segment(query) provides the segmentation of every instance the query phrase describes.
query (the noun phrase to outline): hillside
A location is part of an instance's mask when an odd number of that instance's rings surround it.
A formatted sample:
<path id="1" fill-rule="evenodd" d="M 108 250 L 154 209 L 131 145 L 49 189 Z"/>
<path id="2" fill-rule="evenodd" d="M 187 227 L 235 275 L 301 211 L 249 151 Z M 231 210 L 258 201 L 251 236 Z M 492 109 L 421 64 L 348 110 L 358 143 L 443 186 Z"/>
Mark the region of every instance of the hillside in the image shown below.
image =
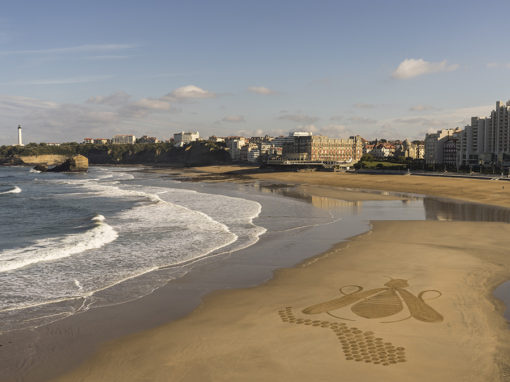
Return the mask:
<path id="1" fill-rule="evenodd" d="M 222 164 L 231 162 L 230 156 L 223 146 L 211 142 L 194 142 L 184 147 L 175 147 L 170 143 L 146 144 L 97 145 L 89 144 L 65 143 L 59 146 L 49 146 L 45 144 L 38 144 L 32 143 L 22 147 L 16 146 L 0 146 L 0 164 L 21 164 L 22 162 L 33 163 L 37 161 L 34 157 L 49 156 L 62 156 L 69 157 L 73 155 L 81 154 L 88 158 L 91 165 L 96 164 L 155 164 L 168 165 L 197 166 L 213 164 Z M 30 157 L 27 161 L 20 161 L 20 158 L 24 159 Z"/>

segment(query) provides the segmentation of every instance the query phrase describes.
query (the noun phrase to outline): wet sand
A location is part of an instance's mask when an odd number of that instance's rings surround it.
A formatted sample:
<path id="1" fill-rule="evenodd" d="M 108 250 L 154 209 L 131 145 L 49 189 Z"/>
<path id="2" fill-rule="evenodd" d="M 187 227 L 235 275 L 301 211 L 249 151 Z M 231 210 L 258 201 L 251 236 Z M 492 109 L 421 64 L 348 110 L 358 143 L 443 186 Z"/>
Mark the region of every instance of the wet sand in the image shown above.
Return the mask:
<path id="1" fill-rule="evenodd" d="M 295 267 L 279 270 L 271 281 L 254 288 L 214 292 L 191 314 L 182 319 L 104 344 L 96 354 L 70 373 L 60 377 L 56 381 L 196 381 L 207 380 L 230 381 L 238 380 L 403 381 L 496 381 L 510 379 L 510 331 L 502 315 L 503 307 L 492 295 L 492 289 L 510 277 L 510 258 L 507 254 L 510 243 L 510 225 L 503 223 L 432 221 L 373 222 L 373 229 Z M 510 205 L 501 182 L 429 177 L 356 175 L 328 173 L 285 173 L 281 174 L 248 174 L 251 179 L 276 179 L 283 182 L 419 193 L 506 206 Z"/>
<path id="2" fill-rule="evenodd" d="M 210 380 L 231 381 L 238 380 L 357 381 L 364 380 L 393 381 L 498 381 L 508 370 L 510 332 L 501 314 L 501 308 L 491 295 L 492 288 L 507 278 L 510 265 L 507 250 L 510 233 L 510 226 L 502 223 L 483 223 L 418 221 L 404 222 L 376 222 L 372 232 L 360 236 L 296 267 L 279 271 L 274 279 L 264 285 L 255 288 L 213 293 L 189 317 L 105 345 L 97 354 L 73 372 L 56 380 L 61 381 L 193 381 Z M 432 319 L 408 302 L 393 314 L 397 302 L 382 297 L 363 308 L 355 308 L 357 300 L 343 307 L 338 301 L 315 314 L 307 314 L 302 311 L 313 305 L 341 298 L 340 288 L 348 295 L 362 287 L 364 291 L 385 287 L 390 278 L 406 280 L 409 286 L 402 288 L 417 297 L 424 291 L 422 303 L 439 315 Z"/>
<path id="3" fill-rule="evenodd" d="M 160 173 L 171 172 L 195 179 L 206 181 L 210 180 L 214 181 L 221 180 L 247 181 L 255 179 L 260 180 L 277 180 L 282 183 L 291 183 L 304 185 L 337 187 L 354 189 L 388 191 L 402 193 L 420 194 L 499 206 L 510 207 L 510 182 L 505 181 L 412 175 L 395 175 L 363 174 L 336 172 L 262 172 L 251 166 L 206 166 L 177 171 L 166 168 L 153 170 Z"/>

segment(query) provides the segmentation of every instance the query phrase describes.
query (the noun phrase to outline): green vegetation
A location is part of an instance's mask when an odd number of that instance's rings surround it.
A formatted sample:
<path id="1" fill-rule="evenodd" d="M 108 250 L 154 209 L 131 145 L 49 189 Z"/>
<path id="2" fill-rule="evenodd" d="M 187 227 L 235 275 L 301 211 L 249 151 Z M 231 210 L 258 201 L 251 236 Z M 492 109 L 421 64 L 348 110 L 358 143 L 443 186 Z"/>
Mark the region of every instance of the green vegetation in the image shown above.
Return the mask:
<path id="1" fill-rule="evenodd" d="M 183 147 L 175 147 L 169 143 L 106 144 L 108 145 L 68 143 L 64 143 L 59 146 L 49 146 L 43 143 L 39 144 L 31 143 L 23 147 L 15 146 L 0 146 L 0 162 L 13 162 L 17 157 L 37 155 L 66 155 L 70 156 L 78 154 L 86 156 L 91 164 L 153 164 L 157 163 L 164 164 L 199 165 L 230 162 L 230 156 L 223 146 L 216 143 L 205 141 L 191 143 Z"/>
<path id="2" fill-rule="evenodd" d="M 423 168 L 423 160 L 414 160 L 410 158 L 398 157 L 389 157 L 386 159 L 376 159 L 373 155 L 369 154 L 364 154 L 360 161 L 354 165 L 356 169 L 384 170 L 400 170 L 415 169 L 419 169 Z"/>

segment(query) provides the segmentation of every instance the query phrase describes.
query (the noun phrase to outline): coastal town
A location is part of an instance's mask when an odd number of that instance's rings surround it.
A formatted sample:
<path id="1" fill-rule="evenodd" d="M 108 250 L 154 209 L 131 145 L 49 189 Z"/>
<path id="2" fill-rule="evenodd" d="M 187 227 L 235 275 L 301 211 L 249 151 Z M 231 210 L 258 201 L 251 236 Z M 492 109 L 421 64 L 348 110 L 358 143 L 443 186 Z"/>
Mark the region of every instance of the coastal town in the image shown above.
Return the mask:
<path id="1" fill-rule="evenodd" d="M 494 109 L 488 117 L 472 116 L 470 124 L 462 128 L 445 128 L 426 134 L 423 140 L 395 139 L 380 139 L 368 140 L 358 135 L 345 138 L 335 138 L 317 135 L 307 131 L 294 131 L 285 136 L 266 136 L 261 137 L 225 136 L 221 137 L 213 135 L 206 138 L 201 137 L 199 132 L 177 132 L 169 139 L 159 139 L 153 136 L 144 135 L 138 138 L 132 134 L 121 134 L 108 138 L 84 138 L 81 144 L 96 146 L 103 145 L 166 144 L 178 148 L 186 148 L 195 143 L 212 143 L 225 150 L 233 163 L 245 163 L 294 168 L 336 169 L 369 168 L 382 170 L 403 169 L 418 169 L 436 171 L 453 171 L 499 173 L 507 172 L 510 165 L 510 102 L 497 101 Z M 18 147 L 23 146 L 21 126 L 18 126 Z M 38 145 L 53 146 L 60 146 L 60 143 L 44 143 Z"/>

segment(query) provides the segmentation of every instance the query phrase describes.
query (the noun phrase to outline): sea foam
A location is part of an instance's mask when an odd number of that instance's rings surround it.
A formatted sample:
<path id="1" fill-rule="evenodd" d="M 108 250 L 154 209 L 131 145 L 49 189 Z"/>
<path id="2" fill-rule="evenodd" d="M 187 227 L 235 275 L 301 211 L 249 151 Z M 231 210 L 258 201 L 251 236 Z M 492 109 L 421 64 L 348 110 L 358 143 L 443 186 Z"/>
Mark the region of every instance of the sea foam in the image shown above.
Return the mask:
<path id="1" fill-rule="evenodd" d="M 72 234 L 59 237 L 52 237 L 38 240 L 28 247 L 17 249 L 7 250 L 0 253 L 0 272 L 12 271 L 35 263 L 51 261 L 71 256 L 88 250 L 100 248 L 105 245 L 117 239 L 118 235 L 114 228 L 104 222 L 104 217 L 101 215 L 97 215 L 91 219 L 94 223 L 94 227 L 82 233 L 76 234 Z"/>
<path id="2" fill-rule="evenodd" d="M 2 194 L 12 194 L 10 193 L 14 194 L 23 192 L 22 191 L 21 188 L 17 187 L 19 186 L 13 186 L 15 187 L 11 189 L 6 191 L 0 192 L 0 196 Z"/>

